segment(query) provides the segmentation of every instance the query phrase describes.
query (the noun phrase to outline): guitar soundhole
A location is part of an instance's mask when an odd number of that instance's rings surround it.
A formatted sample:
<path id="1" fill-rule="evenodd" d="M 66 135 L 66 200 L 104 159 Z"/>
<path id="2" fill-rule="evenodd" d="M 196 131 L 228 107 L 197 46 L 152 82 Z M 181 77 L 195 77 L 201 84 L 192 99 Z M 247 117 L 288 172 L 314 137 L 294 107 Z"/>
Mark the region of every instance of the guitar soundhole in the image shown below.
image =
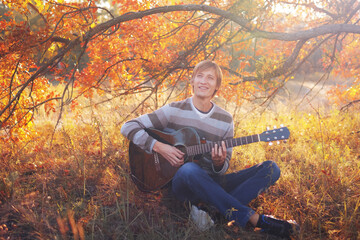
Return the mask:
<path id="1" fill-rule="evenodd" d="M 186 147 L 183 145 L 176 145 L 175 147 L 177 148 L 184 153 L 185 153 L 184 160 L 186 163 L 187 161 L 188 155 L 187 154 Z"/>

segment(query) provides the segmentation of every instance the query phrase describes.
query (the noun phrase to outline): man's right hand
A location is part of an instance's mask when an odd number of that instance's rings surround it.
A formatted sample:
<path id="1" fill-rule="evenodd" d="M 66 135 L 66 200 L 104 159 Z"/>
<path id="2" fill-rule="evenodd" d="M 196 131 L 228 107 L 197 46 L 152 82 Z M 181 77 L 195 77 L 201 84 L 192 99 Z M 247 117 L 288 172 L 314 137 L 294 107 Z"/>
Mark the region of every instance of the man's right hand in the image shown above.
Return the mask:
<path id="1" fill-rule="evenodd" d="M 153 147 L 153 151 L 157 152 L 158 153 L 164 157 L 171 165 L 175 167 L 179 167 L 184 164 L 184 153 L 177 148 L 167 144 L 161 143 L 163 142 L 156 141 L 156 142 Z"/>

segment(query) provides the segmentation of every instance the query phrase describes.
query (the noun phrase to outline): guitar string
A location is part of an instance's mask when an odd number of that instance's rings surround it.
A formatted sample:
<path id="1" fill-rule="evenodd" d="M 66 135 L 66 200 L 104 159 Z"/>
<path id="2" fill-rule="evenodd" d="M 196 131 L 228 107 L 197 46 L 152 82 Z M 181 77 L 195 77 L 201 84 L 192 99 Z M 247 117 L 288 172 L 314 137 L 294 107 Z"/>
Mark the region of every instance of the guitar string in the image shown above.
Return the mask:
<path id="1" fill-rule="evenodd" d="M 201 144 L 190 146 L 186 146 L 186 151 L 189 156 L 192 156 L 200 154 L 207 152 L 210 152 L 213 147 L 217 144 L 219 145 L 222 142 L 211 142 L 209 143 Z M 258 135 L 252 135 L 250 136 L 224 140 L 226 141 L 225 142 L 226 147 L 231 147 L 248 144 L 256 142 L 260 140 Z"/>
<path id="2" fill-rule="evenodd" d="M 216 144 L 220 145 L 221 144 L 220 140 L 219 142 L 213 142 L 202 144 L 195 145 L 191 146 L 185 146 L 186 152 L 189 156 L 193 156 L 211 151 L 211 150 L 215 145 Z M 261 141 L 259 133 L 254 135 L 250 135 L 250 136 L 236 138 L 224 140 L 225 142 L 226 147 L 231 147 L 248 144 Z M 281 140 L 282 139 L 286 138 L 283 136 L 281 136 Z M 277 139 L 276 137 L 273 139 Z"/>

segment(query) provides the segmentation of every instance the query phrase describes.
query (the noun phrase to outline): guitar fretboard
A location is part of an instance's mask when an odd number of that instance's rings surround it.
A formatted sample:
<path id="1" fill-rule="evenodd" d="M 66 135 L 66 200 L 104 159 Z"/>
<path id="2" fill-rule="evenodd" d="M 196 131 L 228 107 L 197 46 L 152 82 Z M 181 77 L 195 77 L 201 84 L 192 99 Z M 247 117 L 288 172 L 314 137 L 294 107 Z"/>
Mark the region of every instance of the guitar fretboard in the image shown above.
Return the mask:
<path id="1" fill-rule="evenodd" d="M 259 142 L 260 140 L 259 134 L 254 134 L 256 135 L 252 135 L 244 137 L 235 138 L 224 140 L 226 147 L 227 148 L 231 148 L 237 146 L 244 145 L 252 143 Z M 188 156 L 192 156 L 205 153 L 210 152 L 215 145 L 215 144 L 220 145 L 221 145 L 222 140 L 217 142 L 213 142 L 196 145 L 186 147 L 187 153 Z"/>

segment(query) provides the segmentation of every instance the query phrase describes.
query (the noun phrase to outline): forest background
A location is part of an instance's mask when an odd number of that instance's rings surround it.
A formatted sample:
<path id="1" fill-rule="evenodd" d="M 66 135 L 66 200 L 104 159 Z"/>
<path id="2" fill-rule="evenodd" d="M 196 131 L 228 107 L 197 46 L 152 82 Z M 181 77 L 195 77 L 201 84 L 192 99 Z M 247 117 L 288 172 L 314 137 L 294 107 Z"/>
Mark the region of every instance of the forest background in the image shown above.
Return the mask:
<path id="1" fill-rule="evenodd" d="M 280 218 L 296 220 L 302 227 L 298 239 L 359 239 L 360 219 L 360 147 L 359 84 L 360 58 L 359 37 L 360 3 L 355 0 L 253 0 L 203 1 L 153 0 L 149 1 L 123 0 L 72 1 L 58 0 L 1 0 L 0 9 L 0 239 L 264 239 L 264 234 L 248 229 L 241 229 L 217 217 L 215 226 L 204 232 L 198 230 L 190 220 L 188 207 L 173 200 L 165 189 L 151 194 L 139 191 L 129 178 L 128 143 L 120 134 L 121 124 L 128 119 L 154 110 L 172 101 L 184 99 L 192 94 L 189 81 L 193 67 L 202 59 L 211 59 L 221 64 L 225 77 L 220 93 L 213 100 L 234 115 L 236 137 L 262 133 L 266 127 L 283 124 L 291 130 L 289 142 L 271 145 L 258 143 L 235 148 L 230 171 L 236 171 L 268 159 L 274 159 L 283 171 L 278 183 L 249 204 L 257 211 Z"/>

